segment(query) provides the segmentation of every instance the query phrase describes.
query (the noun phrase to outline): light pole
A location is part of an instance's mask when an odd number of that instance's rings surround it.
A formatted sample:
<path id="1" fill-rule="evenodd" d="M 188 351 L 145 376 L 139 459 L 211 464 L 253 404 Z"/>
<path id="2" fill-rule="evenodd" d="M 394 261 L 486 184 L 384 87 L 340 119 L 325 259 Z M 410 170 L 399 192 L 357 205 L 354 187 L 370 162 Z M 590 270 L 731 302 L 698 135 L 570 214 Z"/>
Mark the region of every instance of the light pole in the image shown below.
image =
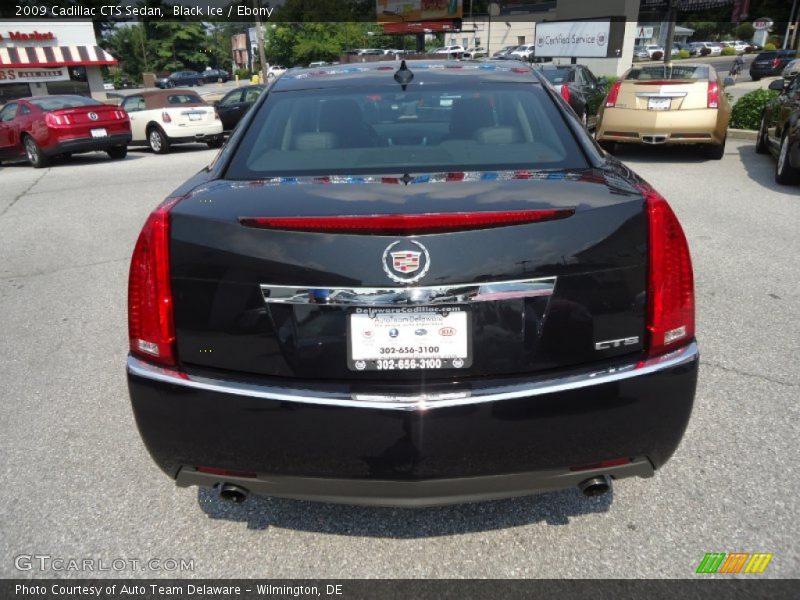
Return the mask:
<path id="1" fill-rule="evenodd" d="M 264 45 L 264 39 L 258 3 L 258 0 L 253 0 L 254 11 L 255 15 L 256 33 L 256 37 L 259 54 L 259 58 L 261 65 L 261 82 L 266 84 L 268 80 L 268 75 L 269 67 L 266 60 Z"/>

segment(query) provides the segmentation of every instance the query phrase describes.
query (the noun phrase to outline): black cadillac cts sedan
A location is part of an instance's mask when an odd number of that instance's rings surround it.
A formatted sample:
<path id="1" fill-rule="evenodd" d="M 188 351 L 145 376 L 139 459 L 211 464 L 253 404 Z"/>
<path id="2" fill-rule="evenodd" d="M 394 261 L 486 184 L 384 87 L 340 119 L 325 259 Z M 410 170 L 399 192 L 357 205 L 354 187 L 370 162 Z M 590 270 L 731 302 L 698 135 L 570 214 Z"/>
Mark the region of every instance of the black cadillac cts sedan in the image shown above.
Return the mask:
<path id="1" fill-rule="evenodd" d="M 698 370 L 692 267 L 684 232 L 666 201 L 652 187 L 596 146 L 572 110 L 539 74 L 518 62 L 407 62 L 290 70 L 262 95 L 213 163 L 179 188 L 149 215 L 135 246 L 130 270 L 128 383 L 140 434 L 155 461 L 180 486 L 216 486 L 227 500 L 242 501 L 249 493 L 357 504 L 420 506 L 501 498 L 578 485 L 588 496 L 608 491 L 612 479 L 652 476 L 677 449 L 691 412 Z"/>

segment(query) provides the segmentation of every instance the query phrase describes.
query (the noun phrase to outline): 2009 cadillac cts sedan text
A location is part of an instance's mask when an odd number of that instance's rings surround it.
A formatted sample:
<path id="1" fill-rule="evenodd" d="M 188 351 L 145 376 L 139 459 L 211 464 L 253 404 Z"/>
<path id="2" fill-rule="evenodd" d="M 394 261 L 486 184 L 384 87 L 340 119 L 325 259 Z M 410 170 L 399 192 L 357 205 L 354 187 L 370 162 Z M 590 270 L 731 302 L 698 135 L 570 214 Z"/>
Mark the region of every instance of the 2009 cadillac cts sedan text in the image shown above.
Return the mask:
<path id="1" fill-rule="evenodd" d="M 519 62 L 462 63 L 431 61 L 290 70 L 262 95 L 212 164 L 180 187 L 149 216 L 135 246 L 130 270 L 128 382 L 137 425 L 153 459 L 180 486 L 218 486 L 224 498 L 240 502 L 249 493 L 347 503 L 417 506 L 501 498 L 578 485 L 589 496 L 607 491 L 612 478 L 649 477 L 676 451 L 691 413 L 698 369 L 691 260 L 684 234 L 669 205 L 655 190 L 595 144 L 570 108 L 542 77 Z"/>

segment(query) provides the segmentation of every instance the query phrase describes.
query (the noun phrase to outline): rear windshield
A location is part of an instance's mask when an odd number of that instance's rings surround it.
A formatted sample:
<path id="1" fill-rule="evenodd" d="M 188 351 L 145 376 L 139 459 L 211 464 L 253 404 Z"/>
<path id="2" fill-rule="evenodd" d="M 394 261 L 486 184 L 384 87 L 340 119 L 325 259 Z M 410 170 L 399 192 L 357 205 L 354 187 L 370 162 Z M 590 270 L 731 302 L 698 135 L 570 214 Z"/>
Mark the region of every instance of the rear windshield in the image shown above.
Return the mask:
<path id="1" fill-rule="evenodd" d="M 635 80 L 639 81 L 654 80 L 709 80 L 710 76 L 710 71 L 708 66 L 704 65 L 664 65 L 660 66 L 650 66 L 635 68 L 631 69 L 625 78 L 627 80 Z"/>
<path id="2" fill-rule="evenodd" d="M 197 94 L 193 93 L 175 93 L 167 96 L 167 103 L 180 105 L 181 104 L 204 104 L 204 102 Z"/>
<path id="3" fill-rule="evenodd" d="M 553 102 L 540 86 L 533 84 L 487 84 L 478 90 L 436 86 L 412 90 L 386 89 L 308 90 L 271 93 L 251 123 L 228 168 L 227 177 L 231 179 L 252 179 L 281 176 L 466 170 L 545 169 L 584 168 L 588 166 L 574 138 Z"/>
<path id="4" fill-rule="evenodd" d="M 103 103 L 91 98 L 78 96 L 57 96 L 53 97 L 29 98 L 28 102 L 40 108 L 45 111 L 49 111 L 86 106 L 95 106 Z"/>
<path id="5" fill-rule="evenodd" d="M 563 84 L 568 79 L 569 73 L 569 69 L 544 69 L 540 71 L 543 76 L 549 81 L 554 84 Z"/>

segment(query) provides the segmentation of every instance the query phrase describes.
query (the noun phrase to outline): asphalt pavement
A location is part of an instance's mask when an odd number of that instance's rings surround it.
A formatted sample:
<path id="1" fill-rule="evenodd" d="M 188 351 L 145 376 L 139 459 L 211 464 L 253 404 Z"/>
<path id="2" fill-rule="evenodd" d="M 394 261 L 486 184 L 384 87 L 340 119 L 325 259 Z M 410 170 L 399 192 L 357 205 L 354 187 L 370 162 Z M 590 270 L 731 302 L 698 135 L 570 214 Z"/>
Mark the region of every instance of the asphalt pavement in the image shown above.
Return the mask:
<path id="1" fill-rule="evenodd" d="M 181 182 L 210 161 L 216 154 L 202 146 L 180 147 L 165 157 L 134 149 L 125 161 L 110 162 L 103 153 L 81 156 L 40 171 L 21 165 L 0 166 L 0 468 L 8 493 L 0 502 L 0 577 L 164 576 L 217 577 L 691 577 L 706 552 L 769 552 L 775 555 L 762 577 L 800 576 L 800 502 L 791 482 L 800 459 L 800 368 L 800 289 L 798 283 L 800 189 L 773 183 L 774 160 L 755 153 L 751 142 L 729 141 L 723 161 L 708 161 L 690 150 L 655 148 L 626 150 L 619 156 L 667 197 L 685 226 L 695 265 L 699 339 L 702 361 L 696 404 L 686 435 L 675 456 L 651 480 L 620 480 L 610 495 L 588 500 L 573 490 L 513 500 L 419 510 L 350 507 L 255 497 L 239 507 L 222 503 L 213 492 L 178 488 L 155 467 L 141 442 L 129 406 L 125 382 L 127 269 L 136 236 L 149 211 Z M 96 561 L 95 568 L 116 560 L 192 560 L 185 571 L 134 567 L 88 572 L 46 569 L 18 570 L 14 560 L 21 555 Z"/>

